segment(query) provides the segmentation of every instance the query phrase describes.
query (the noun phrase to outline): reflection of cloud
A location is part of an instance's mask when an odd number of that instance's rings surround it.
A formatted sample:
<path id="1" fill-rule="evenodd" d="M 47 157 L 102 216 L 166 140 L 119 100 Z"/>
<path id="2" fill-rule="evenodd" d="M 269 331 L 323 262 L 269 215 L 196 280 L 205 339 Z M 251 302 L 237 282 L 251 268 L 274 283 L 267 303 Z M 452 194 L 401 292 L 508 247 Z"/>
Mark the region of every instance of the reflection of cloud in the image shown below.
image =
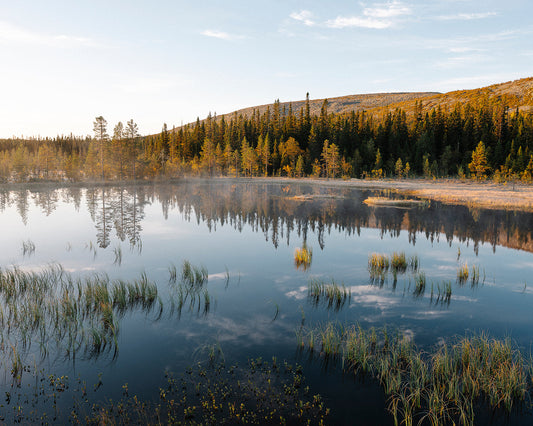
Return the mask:
<path id="1" fill-rule="evenodd" d="M 457 267 L 456 266 L 448 265 L 438 265 L 436 269 L 440 271 L 456 271 L 457 269 Z"/>
<path id="2" fill-rule="evenodd" d="M 431 311 L 421 311 L 415 312 L 411 314 L 405 314 L 404 318 L 419 320 L 434 319 L 445 316 L 452 313 L 451 311 L 447 310 L 435 310 Z"/>
<path id="3" fill-rule="evenodd" d="M 284 340 L 287 342 L 293 342 L 294 325 L 285 324 L 279 320 L 273 323 L 271 318 L 264 315 L 257 315 L 251 318 L 235 320 L 227 317 L 210 317 L 207 321 L 208 325 L 216 330 L 217 334 L 217 341 L 222 342 L 234 341 L 240 339 L 240 344 L 246 346 L 261 345 L 268 341 L 277 341 Z"/>
<path id="4" fill-rule="evenodd" d="M 414 341 L 415 334 L 414 330 L 410 329 L 404 329 L 406 330 L 401 330 L 403 336 L 406 340 L 410 341 Z"/>
<path id="5" fill-rule="evenodd" d="M 307 287 L 303 286 L 302 286 L 297 289 L 298 290 L 293 290 L 286 293 L 285 292 L 285 296 L 288 298 L 292 298 L 296 300 L 301 300 L 307 297 Z"/>
<path id="6" fill-rule="evenodd" d="M 458 295 L 452 295 L 451 298 L 452 300 L 466 302 L 473 303 L 477 303 L 478 299 L 466 296 Z"/>
<path id="7" fill-rule="evenodd" d="M 279 277 L 274 280 L 274 283 L 278 284 L 282 284 L 287 282 L 294 281 L 294 276 L 290 275 L 284 275 L 280 277 Z"/>
<path id="8" fill-rule="evenodd" d="M 208 276 L 208 280 L 226 280 L 229 272 L 218 272 L 220 273 L 209 274 Z M 230 273 L 230 277 L 231 279 L 231 275 Z"/>
<path id="9" fill-rule="evenodd" d="M 82 46 L 89 47 L 96 47 L 97 45 L 94 41 L 88 38 L 61 34 L 57 35 L 53 35 L 38 33 L 0 20 L 0 41 L 44 46 L 65 48 Z"/>
<path id="10" fill-rule="evenodd" d="M 392 296 L 385 296 L 381 294 L 381 290 L 377 287 L 369 285 L 362 285 L 358 286 L 354 286 L 350 287 L 351 295 L 351 301 L 350 308 L 355 304 L 371 305 L 376 306 L 383 311 L 398 303 L 397 298 Z"/>

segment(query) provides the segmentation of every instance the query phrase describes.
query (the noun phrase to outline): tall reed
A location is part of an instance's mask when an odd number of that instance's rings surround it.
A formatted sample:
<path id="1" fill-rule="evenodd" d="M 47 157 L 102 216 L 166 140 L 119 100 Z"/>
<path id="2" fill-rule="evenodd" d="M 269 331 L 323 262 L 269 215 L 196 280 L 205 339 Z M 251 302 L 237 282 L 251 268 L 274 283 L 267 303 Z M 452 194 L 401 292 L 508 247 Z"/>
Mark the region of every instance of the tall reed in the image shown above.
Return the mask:
<path id="1" fill-rule="evenodd" d="M 485 402 L 492 409 L 508 413 L 517 405 L 531 399 L 533 363 L 530 359 L 526 360 L 518 350 L 513 347 L 509 339 L 499 340 L 490 338 L 484 334 L 468 336 L 455 339 L 429 353 L 420 350 L 399 331 L 391 332 L 386 329 L 378 330 L 374 329 L 364 330 L 359 326 L 345 327 L 329 323 L 308 331 L 300 330 L 298 334 L 298 347 L 318 348 L 325 358 L 340 358 L 347 371 L 366 373 L 378 380 L 389 397 L 389 408 L 396 424 L 411 424 L 428 422 L 432 424 L 454 423 L 473 424 L 476 409 L 483 409 Z"/>

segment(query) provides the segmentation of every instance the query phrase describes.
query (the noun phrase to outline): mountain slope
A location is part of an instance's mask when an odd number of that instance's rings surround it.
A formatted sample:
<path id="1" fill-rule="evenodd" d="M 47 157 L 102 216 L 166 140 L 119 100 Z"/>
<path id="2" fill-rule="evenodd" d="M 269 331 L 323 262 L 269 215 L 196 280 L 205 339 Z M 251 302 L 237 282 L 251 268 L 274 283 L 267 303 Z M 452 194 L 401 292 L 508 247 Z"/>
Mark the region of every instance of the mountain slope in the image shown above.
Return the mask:
<path id="1" fill-rule="evenodd" d="M 384 93 L 351 95 L 332 98 L 328 98 L 328 113 L 345 113 L 364 110 L 374 115 L 379 115 L 400 108 L 409 113 L 414 111 L 417 103 L 421 103 L 423 112 L 439 106 L 443 108 L 452 108 L 455 104 L 492 102 L 502 103 L 512 109 L 518 108 L 524 112 L 533 111 L 533 77 L 529 77 L 476 89 L 451 91 L 446 93 L 428 92 Z M 238 110 L 224 115 L 229 118 L 235 115 L 242 115 L 249 118 L 254 112 L 262 114 L 269 108 L 272 114 L 275 104 L 266 104 Z M 290 106 L 295 115 L 299 114 L 301 108 L 305 108 L 305 100 L 279 103 L 280 114 L 287 114 Z M 309 102 L 311 115 L 319 115 L 324 99 L 314 99 Z"/>

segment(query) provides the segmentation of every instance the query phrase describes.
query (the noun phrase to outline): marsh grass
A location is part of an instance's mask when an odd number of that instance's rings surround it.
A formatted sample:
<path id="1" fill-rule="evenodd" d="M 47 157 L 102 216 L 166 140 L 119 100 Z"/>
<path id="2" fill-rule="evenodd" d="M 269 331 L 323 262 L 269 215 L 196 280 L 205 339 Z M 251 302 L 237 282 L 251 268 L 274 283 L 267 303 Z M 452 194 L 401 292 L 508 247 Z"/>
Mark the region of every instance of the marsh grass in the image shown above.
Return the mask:
<path id="1" fill-rule="evenodd" d="M 199 314 L 207 315 L 211 308 L 212 298 L 206 287 L 208 282 L 208 270 L 203 266 L 196 266 L 192 264 L 187 260 L 184 260 L 182 265 L 178 280 L 178 268 L 173 263 L 169 267 L 169 284 L 172 291 L 170 297 L 172 311 L 176 311 L 180 317 L 184 307 L 188 306 L 189 312 L 195 312 Z M 226 268 L 226 287 L 229 282 L 229 272 Z"/>
<path id="2" fill-rule="evenodd" d="M 417 272 L 419 268 L 419 258 L 415 255 L 406 258 L 405 252 L 393 252 L 391 256 L 384 254 L 373 253 L 369 255 L 368 264 L 368 268 L 371 278 L 371 279 L 378 278 L 381 280 L 385 278 L 386 274 L 390 271 L 395 276 L 406 273 L 406 271 Z"/>
<path id="3" fill-rule="evenodd" d="M 421 297 L 424 295 L 426 287 L 426 277 L 424 272 L 423 271 L 415 274 L 414 279 L 414 283 L 415 287 L 413 293 L 415 297 Z"/>
<path id="4" fill-rule="evenodd" d="M 532 396 L 531 376 L 533 369 L 531 359 L 527 360 L 512 345 L 510 339 L 498 340 L 490 338 L 484 334 L 458 338 L 427 353 L 418 349 L 412 342 L 397 331 L 371 329 L 366 331 L 359 326 L 346 327 L 329 323 L 321 327 L 307 331 L 300 330 L 297 334 L 297 343 L 300 348 L 307 348 L 313 352 L 318 351 L 324 359 L 335 358 L 342 362 L 346 371 L 373 376 L 381 385 L 389 398 L 389 409 L 396 424 L 411 424 L 428 422 L 432 424 L 446 424 L 451 423 L 474 424 L 475 410 L 482 409 L 487 405 L 493 410 L 508 413 L 515 407 L 527 402 Z"/>
<path id="5" fill-rule="evenodd" d="M 121 266 L 122 260 L 122 249 L 120 245 L 113 249 L 114 257 L 115 255 L 114 261 L 114 265 Z"/>
<path id="6" fill-rule="evenodd" d="M 445 304 L 449 305 L 451 300 L 452 292 L 452 281 L 447 281 L 436 284 L 435 289 L 433 283 L 432 283 L 430 300 L 436 304 Z"/>
<path id="7" fill-rule="evenodd" d="M 332 280 L 329 283 L 321 280 L 313 279 L 308 282 L 308 298 L 314 306 L 318 306 L 322 303 L 329 309 L 333 308 L 334 310 L 339 311 L 345 304 L 351 300 L 351 290 L 347 288 L 344 283 L 339 284 Z"/>
<path id="8" fill-rule="evenodd" d="M 34 254 L 36 248 L 34 242 L 28 239 L 28 240 L 22 242 L 22 251 L 23 257 L 28 256 L 32 256 L 30 255 Z"/>
<path id="9" fill-rule="evenodd" d="M 469 275 L 469 271 L 468 266 L 466 263 L 464 264 L 458 268 L 457 275 L 457 279 L 458 283 L 462 285 L 468 281 Z"/>
<path id="10" fill-rule="evenodd" d="M 480 271 L 479 266 L 473 265 L 470 269 L 467 264 L 467 262 L 458 268 L 457 275 L 457 280 L 458 284 L 463 285 L 467 283 L 470 278 L 470 284 L 472 288 L 479 286 L 480 276 Z M 485 279 L 484 277 L 482 282 L 484 283 Z"/>
<path id="11" fill-rule="evenodd" d="M 20 361 L 35 347 L 42 358 L 46 358 L 55 347 L 54 353 L 73 360 L 80 352 L 90 357 L 107 353 L 118 354 L 119 319 L 127 312 L 136 309 L 150 314 L 159 301 L 159 313 L 162 309 L 162 303 L 157 294 L 157 286 L 148 280 L 144 273 L 139 279 L 127 282 L 109 279 L 105 273 L 76 278 L 66 271 L 59 265 L 52 265 L 40 271 L 25 271 L 17 267 L 6 269 L 0 269 L 0 339 L 2 343 L 0 351 L 5 351 L 9 347 L 17 348 L 18 356 L 13 358 L 14 371 L 18 374 Z"/>
<path id="12" fill-rule="evenodd" d="M 312 260 L 312 249 L 307 247 L 304 243 L 303 248 L 296 248 L 294 255 L 294 260 L 296 268 L 306 270 L 311 266 Z"/>
<path id="13" fill-rule="evenodd" d="M 89 242 L 85 244 L 85 249 L 88 249 L 93 255 L 93 260 L 96 259 L 97 255 L 97 248 L 95 244 L 94 245 L 92 241 L 89 241 Z"/>

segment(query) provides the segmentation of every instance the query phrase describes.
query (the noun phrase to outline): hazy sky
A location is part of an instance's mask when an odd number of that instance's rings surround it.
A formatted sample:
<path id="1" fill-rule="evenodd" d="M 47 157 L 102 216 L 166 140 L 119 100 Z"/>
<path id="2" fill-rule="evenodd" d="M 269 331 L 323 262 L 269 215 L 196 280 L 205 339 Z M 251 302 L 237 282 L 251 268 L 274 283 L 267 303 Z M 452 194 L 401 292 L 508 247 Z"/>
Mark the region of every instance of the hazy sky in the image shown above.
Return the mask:
<path id="1" fill-rule="evenodd" d="M 529 0 L 441 0 L 383 1 L 203 0 L 192 1 L 90 0 L 0 0 L 0 137 L 67 134 L 92 135 L 94 117 L 102 115 L 108 120 L 110 134 L 116 122 L 134 119 L 143 134 L 159 132 L 164 122 L 170 127 L 206 117 L 209 112 L 223 114 L 239 108 L 273 102 L 304 99 L 307 91 L 313 99 L 360 93 L 403 91 L 445 91 L 473 88 L 533 75 L 533 2 Z"/>

